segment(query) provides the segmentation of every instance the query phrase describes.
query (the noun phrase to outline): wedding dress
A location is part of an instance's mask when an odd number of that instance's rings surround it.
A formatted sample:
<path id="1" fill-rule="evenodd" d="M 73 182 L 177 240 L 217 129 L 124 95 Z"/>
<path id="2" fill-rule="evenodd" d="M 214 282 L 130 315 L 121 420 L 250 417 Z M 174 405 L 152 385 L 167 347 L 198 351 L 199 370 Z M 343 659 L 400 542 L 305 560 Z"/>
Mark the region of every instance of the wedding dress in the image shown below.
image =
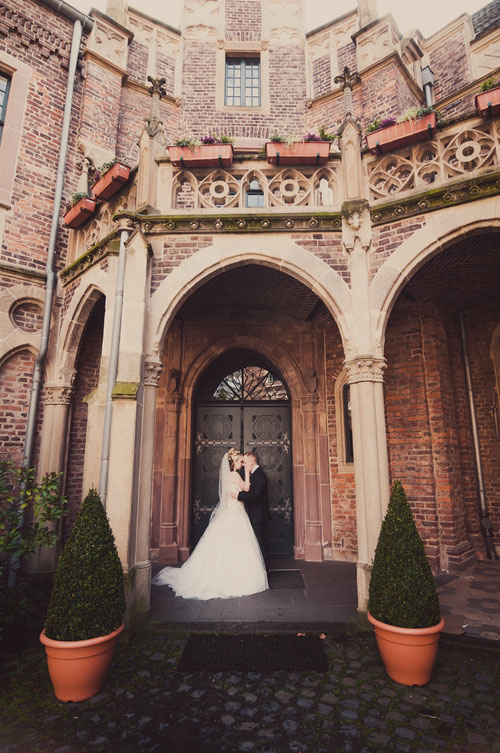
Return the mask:
<path id="1" fill-rule="evenodd" d="M 238 500 L 231 497 L 231 491 L 240 492 L 240 487 L 232 480 L 227 452 L 222 459 L 219 476 L 219 502 L 213 512 L 208 526 L 188 560 L 180 568 L 165 567 L 152 580 L 153 585 L 168 585 L 174 590 L 177 596 L 206 600 L 214 598 L 228 598 L 254 594 L 268 589 L 267 573 L 259 545 L 243 504 Z"/>

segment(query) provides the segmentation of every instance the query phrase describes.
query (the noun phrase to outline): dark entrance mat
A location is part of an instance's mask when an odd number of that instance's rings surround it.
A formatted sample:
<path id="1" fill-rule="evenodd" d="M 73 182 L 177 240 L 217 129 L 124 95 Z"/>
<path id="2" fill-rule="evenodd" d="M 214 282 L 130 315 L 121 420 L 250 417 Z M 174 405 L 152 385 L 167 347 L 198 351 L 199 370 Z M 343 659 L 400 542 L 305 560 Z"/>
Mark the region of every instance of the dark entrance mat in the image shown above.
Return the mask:
<path id="1" fill-rule="evenodd" d="M 305 589 L 305 585 L 301 571 L 297 569 L 289 569 L 285 570 L 271 569 L 268 575 L 269 589 Z"/>
<path id="2" fill-rule="evenodd" d="M 301 671 L 327 671 L 328 663 L 321 640 L 318 636 L 272 635 L 230 635 L 194 634 L 189 637 L 176 670 L 184 672 L 201 671 L 221 672 L 225 671 L 248 672 Z"/>

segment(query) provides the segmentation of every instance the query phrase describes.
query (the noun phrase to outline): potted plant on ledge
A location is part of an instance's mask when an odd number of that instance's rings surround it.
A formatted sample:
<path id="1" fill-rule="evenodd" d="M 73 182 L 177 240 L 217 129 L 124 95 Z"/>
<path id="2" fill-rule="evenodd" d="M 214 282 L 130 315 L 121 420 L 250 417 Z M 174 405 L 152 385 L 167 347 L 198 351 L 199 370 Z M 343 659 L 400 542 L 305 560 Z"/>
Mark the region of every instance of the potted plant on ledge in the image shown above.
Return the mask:
<path id="1" fill-rule="evenodd" d="M 176 141 L 173 145 L 168 147 L 169 157 L 172 164 L 176 167 L 230 167 L 233 161 L 234 154 L 232 137 L 221 134 L 222 135 L 211 135 L 205 136 L 200 139 L 193 137 L 184 137 Z"/>
<path id="2" fill-rule="evenodd" d="M 479 93 L 475 97 L 475 104 L 478 114 L 483 117 L 489 117 L 500 112 L 500 78 L 497 82 L 493 79 L 487 79 L 482 82 Z"/>
<path id="3" fill-rule="evenodd" d="M 80 192 L 74 194 L 70 200 L 66 203 L 64 217 L 64 222 L 67 227 L 75 229 L 84 224 L 95 211 L 96 207 L 96 200 L 86 192 Z"/>
<path id="4" fill-rule="evenodd" d="M 423 545 L 415 524 L 403 487 L 399 481 L 394 481 L 390 501 L 381 529 L 377 545 L 371 574 L 368 619 L 374 625 L 377 642 L 388 675 L 397 682 L 404 685 L 423 685 L 429 682 L 437 653 L 438 641 L 445 620 L 441 618 L 437 591 Z"/>
<path id="5" fill-rule="evenodd" d="M 367 128 L 366 136 L 368 148 L 374 153 L 389 152 L 404 145 L 427 140 L 435 134 L 437 122 L 437 113 L 431 108 L 424 107 L 420 108 L 412 107 L 406 109 L 397 120 L 391 117 L 383 119 L 376 118 Z"/>
<path id="6" fill-rule="evenodd" d="M 70 535 L 59 560 L 44 629 L 40 637 L 46 651 L 49 671 L 56 697 L 63 701 L 79 701 L 87 699 L 99 692 L 103 684 L 110 665 L 116 641 L 124 626 L 125 600 L 122 568 L 108 520 L 97 492 L 92 489 L 84 500 Z"/>
<path id="7" fill-rule="evenodd" d="M 128 181 L 130 174 L 130 167 L 115 158 L 109 162 L 103 164 L 100 168 L 95 171 L 93 179 L 92 190 L 94 197 L 101 199 L 109 199 L 120 189 L 122 185 Z"/>
<path id="8" fill-rule="evenodd" d="M 325 164 L 328 160 L 331 144 L 336 135 L 326 133 L 325 129 L 320 129 L 320 136 L 313 133 L 307 133 L 303 138 L 290 136 L 284 136 L 278 133 L 273 133 L 266 145 L 266 155 L 268 163 L 276 165 L 316 165 Z"/>

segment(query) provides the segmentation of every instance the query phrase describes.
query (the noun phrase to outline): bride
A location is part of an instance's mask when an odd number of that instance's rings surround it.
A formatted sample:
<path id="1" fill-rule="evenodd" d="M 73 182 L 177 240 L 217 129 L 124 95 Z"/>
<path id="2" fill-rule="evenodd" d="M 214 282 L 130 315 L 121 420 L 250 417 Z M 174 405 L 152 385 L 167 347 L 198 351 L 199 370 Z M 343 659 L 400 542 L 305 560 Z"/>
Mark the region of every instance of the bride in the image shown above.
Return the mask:
<path id="1" fill-rule="evenodd" d="M 203 599 L 239 597 L 260 592 L 268 589 L 267 573 L 259 545 L 243 503 L 231 497 L 231 492 L 249 491 L 249 471 L 245 469 L 245 482 L 236 471 L 243 466 L 243 458 L 237 449 L 231 448 L 222 459 L 219 475 L 219 501 L 212 513 L 208 526 L 188 560 L 179 568 L 166 566 L 152 580 L 153 585 L 169 585 L 179 597 Z"/>

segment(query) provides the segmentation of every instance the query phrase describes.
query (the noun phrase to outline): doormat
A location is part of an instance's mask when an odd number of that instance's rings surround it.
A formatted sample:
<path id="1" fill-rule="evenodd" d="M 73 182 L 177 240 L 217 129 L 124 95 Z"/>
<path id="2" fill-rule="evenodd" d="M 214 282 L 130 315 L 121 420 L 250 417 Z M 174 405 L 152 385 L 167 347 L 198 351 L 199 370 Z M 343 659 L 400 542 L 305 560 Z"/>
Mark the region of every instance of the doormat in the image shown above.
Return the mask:
<path id="1" fill-rule="evenodd" d="M 239 672 L 310 671 L 325 672 L 328 668 L 328 662 L 323 646 L 323 642 L 318 636 L 308 635 L 299 636 L 278 634 L 264 635 L 231 635 L 193 634 L 189 637 L 176 670 L 183 672 L 203 671 L 216 672 L 234 671 Z"/>
<path id="2" fill-rule="evenodd" d="M 268 577 L 269 585 L 269 589 L 305 589 L 305 583 L 301 571 L 297 569 L 277 570 L 270 569 Z"/>

